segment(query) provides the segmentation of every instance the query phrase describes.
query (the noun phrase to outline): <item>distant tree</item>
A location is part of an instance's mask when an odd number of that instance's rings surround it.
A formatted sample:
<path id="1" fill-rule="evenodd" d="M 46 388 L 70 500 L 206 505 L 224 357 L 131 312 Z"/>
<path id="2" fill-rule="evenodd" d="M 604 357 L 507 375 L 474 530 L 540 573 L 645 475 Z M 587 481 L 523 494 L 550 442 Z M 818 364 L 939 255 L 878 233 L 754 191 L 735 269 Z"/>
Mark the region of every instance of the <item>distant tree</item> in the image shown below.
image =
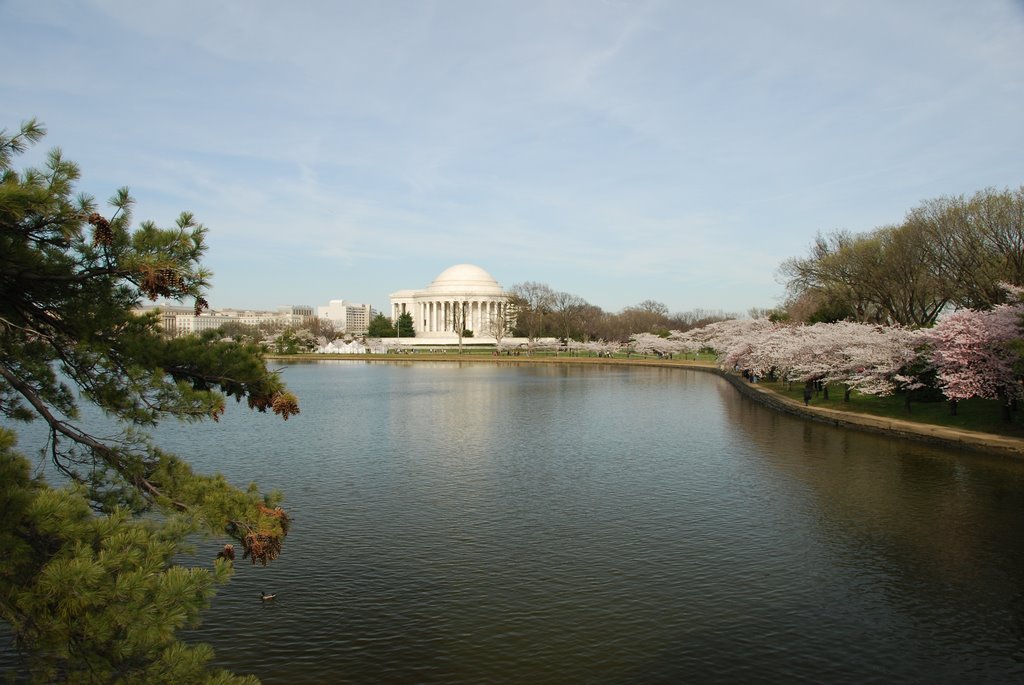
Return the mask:
<path id="1" fill-rule="evenodd" d="M 589 334 L 590 339 L 615 341 L 621 343 L 626 343 L 631 333 L 632 326 L 630 316 L 628 312 L 611 313 L 602 311 L 591 320 L 592 329 Z"/>
<path id="2" fill-rule="evenodd" d="M 460 355 L 463 351 L 463 340 L 466 335 L 468 319 L 468 303 L 464 301 L 457 301 L 452 303 L 448 311 L 448 319 L 447 323 L 456 334 L 458 339 L 458 346 Z"/>
<path id="3" fill-rule="evenodd" d="M 784 308 L 778 307 L 771 308 L 757 307 L 752 307 L 748 309 L 747 316 L 752 319 L 765 318 L 777 322 L 783 322 L 788 320 L 789 314 Z M 735 318 L 723 316 L 720 320 L 727 318 Z"/>
<path id="4" fill-rule="evenodd" d="M 664 303 L 649 299 L 643 301 L 636 305 L 635 309 L 658 315 L 663 317 L 667 317 L 669 309 Z"/>
<path id="5" fill-rule="evenodd" d="M 870 255 L 874 261 L 862 267 L 869 281 L 871 296 L 885 314 L 887 323 L 904 326 L 923 327 L 932 325 L 955 295 L 954 289 L 935 271 L 933 263 L 928 258 L 930 237 L 921 227 L 911 222 L 907 222 L 902 225 L 879 228 L 872 235 L 872 240 L 877 243 Z"/>
<path id="6" fill-rule="evenodd" d="M 662 336 L 649 333 L 638 333 L 631 336 L 630 343 L 631 349 L 638 354 L 653 354 L 659 357 L 672 357 L 672 355 L 688 351 L 688 346 L 677 339 L 669 336 Z"/>
<path id="7" fill-rule="evenodd" d="M 310 332 L 314 337 L 318 338 L 322 337 L 329 341 L 335 339 L 338 334 L 334 323 L 331 319 L 324 317 L 313 317 L 307 327 Z"/>
<path id="8" fill-rule="evenodd" d="M 274 349 L 279 354 L 296 354 L 312 352 L 316 349 L 317 339 L 308 329 L 302 329 L 288 328 L 277 336 L 274 342 Z"/>
<path id="9" fill-rule="evenodd" d="M 947 306 L 983 310 L 1008 301 L 1003 284 L 1024 285 L 1024 187 L 1014 190 L 982 190 L 970 198 L 960 197 L 932 199 L 911 210 L 902 224 L 881 227 L 859 235 L 844 230 L 816 237 L 807 256 L 784 261 L 779 272 L 787 285 L 790 320 L 813 322 L 845 319 L 862 322 L 924 327 L 932 325 Z"/>
<path id="10" fill-rule="evenodd" d="M 585 342 L 589 341 L 603 338 L 601 329 L 605 316 L 605 312 L 598 306 L 587 303 L 578 308 L 576 312 L 581 339 Z"/>
<path id="11" fill-rule="evenodd" d="M 486 328 L 486 332 L 495 338 L 496 344 L 501 349 L 503 339 L 508 336 L 511 331 L 513 320 L 510 307 L 507 301 L 500 301 L 494 310 L 490 313 Z"/>
<path id="12" fill-rule="evenodd" d="M 697 308 L 689 311 L 676 313 L 670 316 L 668 322 L 672 330 L 685 331 L 707 325 L 716 322 L 739 318 L 736 314 L 725 312 L 721 310 L 712 311 Z M 768 311 L 760 312 L 753 309 L 749 313 L 749 318 L 753 319 L 760 318 L 771 318 Z"/>
<path id="13" fill-rule="evenodd" d="M 593 340 L 584 343 L 580 343 L 580 349 L 596 355 L 600 357 L 611 357 L 622 350 L 622 345 L 615 341 L 610 342 L 598 340 Z"/>
<path id="14" fill-rule="evenodd" d="M 968 197 L 945 197 L 924 202 L 908 214 L 907 223 L 922 235 L 921 243 L 923 254 L 918 257 L 927 263 L 935 279 L 952 289 L 950 299 L 957 307 L 983 310 L 1013 300 L 1003 285 L 1024 286 L 1024 186 L 1014 189 L 997 190 L 991 187 Z"/>
<path id="15" fill-rule="evenodd" d="M 582 315 L 584 308 L 587 304 L 583 298 L 566 292 L 554 292 L 551 303 L 551 319 L 552 327 L 559 337 L 567 342 L 573 338 L 582 337 L 580 330 L 582 326 Z"/>
<path id="16" fill-rule="evenodd" d="M 668 308 L 662 303 L 651 300 L 645 300 L 637 305 L 625 308 L 620 314 L 621 321 L 624 325 L 624 333 L 627 337 L 635 333 L 646 332 L 653 333 L 668 332 L 670 328 L 670 323 L 668 319 Z"/>
<path id="17" fill-rule="evenodd" d="M 368 328 L 367 336 L 371 338 L 390 338 L 396 336 L 396 332 L 390 319 L 380 312 L 370 322 Z"/>
<path id="18" fill-rule="evenodd" d="M 411 313 L 405 312 L 400 315 L 396 321 L 396 325 L 398 336 L 402 338 L 414 338 L 415 334 L 414 325 Z"/>
<path id="19" fill-rule="evenodd" d="M 547 318 L 551 312 L 554 304 L 555 293 L 548 285 L 535 282 L 525 282 L 511 286 L 509 290 L 509 303 L 515 313 L 517 330 L 528 339 L 528 347 L 532 350 L 535 340 L 544 333 Z"/>
<path id="20" fill-rule="evenodd" d="M 254 326 L 235 321 L 228 321 L 222 325 L 217 329 L 220 336 L 230 338 L 238 342 L 258 342 L 262 337 L 258 328 Z"/>
<path id="21" fill-rule="evenodd" d="M 230 561 L 218 559 L 211 570 L 183 567 L 178 560 L 189 535 L 200 530 L 233 538 L 247 557 L 265 564 L 279 555 L 289 519 L 276 504 L 279 498 L 231 486 L 223 477 L 198 475 L 187 462 L 157 447 L 142 430 L 170 417 L 186 422 L 220 417 L 228 397 L 247 400 L 249 407 L 287 417 L 298 412 L 297 400 L 266 366 L 256 346 L 218 341 L 215 333 L 171 339 L 162 335 L 157 315 L 135 313 L 141 298 L 194 299 L 196 312 L 204 308 L 209 274 L 201 265 L 207 230 L 185 212 L 171 229 L 144 222 L 132 229 L 129 192 L 122 188 L 111 198 L 112 216 L 102 215 L 91 197 L 74 194 L 79 168 L 54 149 L 42 168 L 16 172 L 11 160 L 43 135 L 43 128 L 31 120 L 12 136 L 0 130 L 0 415 L 9 423 L 0 430 L 0 614 L 25 658 L 26 675 L 35 682 L 186 683 L 252 683 L 206 667 L 213 651 L 177 640 L 177 630 L 196 625 L 216 586 L 231 575 Z M 40 420 L 49 438 L 45 454 L 69 487 L 56 488 L 34 473 L 31 463 L 15 451 L 14 422 Z M 78 411 L 80 402 L 94 404 L 115 424 L 96 428 Z"/>
<path id="22" fill-rule="evenodd" d="M 780 268 L 780 273 L 786 281 L 790 298 L 794 299 L 806 293 L 814 293 L 818 301 L 828 302 L 831 308 L 849 312 L 852 319 L 858 322 L 881 322 L 885 317 L 870 295 L 870 277 L 862 267 L 870 262 L 870 258 L 866 253 L 874 249 L 875 245 L 847 231 L 838 231 L 828 235 L 817 235 L 807 257 L 787 259 Z"/>
<path id="23" fill-rule="evenodd" d="M 855 313 L 848 302 L 838 299 L 831 299 L 826 291 L 814 289 L 809 289 L 795 293 L 788 297 L 784 305 L 785 316 L 777 319 L 795 323 L 804 323 L 808 324 L 823 323 L 832 323 L 840 321 L 856 321 Z"/>

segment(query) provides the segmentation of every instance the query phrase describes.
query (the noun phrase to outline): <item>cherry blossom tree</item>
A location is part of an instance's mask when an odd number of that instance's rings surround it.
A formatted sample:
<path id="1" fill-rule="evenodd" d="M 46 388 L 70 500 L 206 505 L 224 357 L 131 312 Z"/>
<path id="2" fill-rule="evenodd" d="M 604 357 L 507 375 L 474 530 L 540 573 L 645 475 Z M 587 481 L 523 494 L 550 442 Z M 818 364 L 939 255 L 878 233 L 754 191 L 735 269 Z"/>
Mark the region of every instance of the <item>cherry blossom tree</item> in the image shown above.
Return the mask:
<path id="1" fill-rule="evenodd" d="M 669 357 L 689 350 L 689 345 L 682 341 L 671 337 L 663 337 L 650 333 L 637 333 L 630 336 L 630 348 L 638 354 L 652 354 L 662 357 Z"/>
<path id="2" fill-rule="evenodd" d="M 923 340 L 921 333 L 905 328 L 847 322 L 821 323 L 810 326 L 777 324 L 764 319 L 722 321 L 675 337 L 693 347 L 714 349 L 723 365 L 745 369 L 755 376 L 775 376 L 783 380 L 825 384 L 838 383 L 845 386 L 844 399 L 848 400 L 851 390 L 855 389 L 866 394 L 891 394 L 897 390 L 915 388 L 919 382 L 903 372 L 919 359 Z"/>
<path id="3" fill-rule="evenodd" d="M 850 392 L 855 389 L 864 394 L 889 395 L 899 390 L 910 390 L 920 386 L 920 381 L 905 372 L 920 359 L 923 340 L 921 332 L 905 328 L 842 321 L 787 328 L 789 336 L 778 345 L 778 365 L 789 379 L 826 384 L 835 383 L 844 385 L 844 401 L 849 401 Z"/>
<path id="4" fill-rule="evenodd" d="M 600 357 L 611 357 L 615 354 L 621 352 L 622 348 L 622 344 L 614 341 L 595 340 L 582 343 L 582 349 L 587 351 Z"/>
<path id="5" fill-rule="evenodd" d="M 668 337 L 675 342 L 678 348 L 679 354 L 692 354 L 696 355 L 702 348 L 700 344 L 689 336 L 686 332 L 678 330 L 671 330 Z"/>
<path id="6" fill-rule="evenodd" d="M 496 348 L 499 354 L 509 354 L 518 349 L 520 344 L 514 340 L 505 339 L 496 342 Z"/>
<path id="7" fill-rule="evenodd" d="M 1003 404 L 1005 418 L 1010 419 L 1010 403 L 1022 396 L 1022 389 L 1014 366 L 1022 359 L 1014 343 L 1022 337 L 1021 321 L 1024 316 L 1024 305 L 1000 305 L 989 311 L 961 310 L 947 317 L 927 334 L 933 346 L 931 358 L 937 370 L 937 377 L 943 393 L 950 401 L 955 414 L 957 401 L 974 397 L 999 400 Z"/>
<path id="8" fill-rule="evenodd" d="M 759 319 L 731 319 L 713 323 L 698 329 L 694 329 L 673 337 L 686 345 L 689 350 L 698 351 L 704 349 L 711 349 L 717 354 L 720 364 L 738 368 L 751 369 L 750 355 L 763 337 L 781 326 L 765 318 Z"/>
<path id="9" fill-rule="evenodd" d="M 536 338 L 529 349 L 528 354 L 532 354 L 533 351 L 558 352 L 562 347 L 562 343 L 558 338 L 550 337 L 545 337 L 543 338 Z"/>
<path id="10" fill-rule="evenodd" d="M 723 366 L 746 370 L 755 376 L 775 376 L 783 380 L 844 385 L 844 399 L 848 400 L 852 389 L 864 394 L 889 395 L 901 390 L 906 393 L 908 410 L 912 391 L 926 387 L 925 377 L 932 372 L 955 414 L 957 401 L 974 397 L 1000 400 L 1008 420 L 1011 404 L 1024 395 L 1020 372 L 1024 365 L 1024 302 L 1011 305 L 1000 305 L 989 311 L 963 310 L 944 318 L 934 329 L 924 330 L 844 321 L 811 325 L 781 325 L 765 319 L 735 319 L 718 322 L 682 333 L 674 332 L 666 339 L 645 333 L 632 336 L 632 349 L 640 353 L 663 354 L 683 350 L 713 349 Z M 1011 295 L 1021 301 L 1024 289 L 1004 285 Z"/>

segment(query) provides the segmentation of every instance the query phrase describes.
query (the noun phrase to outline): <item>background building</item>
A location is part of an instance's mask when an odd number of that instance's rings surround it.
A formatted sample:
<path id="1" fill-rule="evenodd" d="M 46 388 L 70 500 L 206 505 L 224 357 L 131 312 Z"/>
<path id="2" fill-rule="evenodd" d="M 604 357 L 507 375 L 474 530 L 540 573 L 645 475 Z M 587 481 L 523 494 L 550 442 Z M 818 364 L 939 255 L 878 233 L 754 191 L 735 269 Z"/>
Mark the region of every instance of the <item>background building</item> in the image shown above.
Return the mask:
<path id="1" fill-rule="evenodd" d="M 302 327 L 311 323 L 314 316 L 313 306 L 307 305 L 287 305 L 278 307 L 277 312 L 277 321 L 287 326 L 298 327 Z"/>
<path id="2" fill-rule="evenodd" d="M 317 306 L 317 316 L 322 319 L 326 319 L 332 323 L 336 333 L 345 333 L 358 335 L 366 333 L 373 315 L 372 307 L 368 304 L 360 304 L 339 300 L 332 300 L 325 306 Z"/>
<path id="3" fill-rule="evenodd" d="M 185 335 L 218 329 L 227 323 L 237 323 L 243 325 L 256 327 L 263 326 L 300 327 L 309 325 L 314 318 L 313 308 L 309 305 L 289 305 L 280 307 L 275 311 L 223 309 L 219 310 L 206 310 L 197 316 L 193 307 L 164 303 L 162 304 L 144 305 L 137 308 L 141 312 L 159 311 L 161 327 L 171 336 Z"/>

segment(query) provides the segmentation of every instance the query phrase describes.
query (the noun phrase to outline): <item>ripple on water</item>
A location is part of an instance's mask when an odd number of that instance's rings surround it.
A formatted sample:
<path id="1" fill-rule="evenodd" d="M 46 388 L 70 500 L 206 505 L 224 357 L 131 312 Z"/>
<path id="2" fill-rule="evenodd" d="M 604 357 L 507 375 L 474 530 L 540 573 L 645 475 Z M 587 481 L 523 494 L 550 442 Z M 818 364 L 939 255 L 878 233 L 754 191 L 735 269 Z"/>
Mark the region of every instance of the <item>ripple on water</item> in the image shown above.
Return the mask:
<path id="1" fill-rule="evenodd" d="M 715 376 L 665 369 L 569 369 L 335 364 L 286 367 L 285 378 L 302 399 L 303 413 L 286 424 L 235 410 L 218 425 L 162 433 L 171 447 L 243 484 L 253 480 L 285 492 L 295 522 L 282 558 L 265 569 L 241 564 L 193 637 L 213 643 L 221 666 L 258 674 L 265 683 L 349 683 L 1010 682 L 1021 679 L 1024 496 L 1024 465 L 976 459 L 795 421 L 753 406 Z M 220 543 L 201 543 L 197 558 L 208 564 Z M 280 593 L 273 603 L 258 600 L 263 589 Z"/>

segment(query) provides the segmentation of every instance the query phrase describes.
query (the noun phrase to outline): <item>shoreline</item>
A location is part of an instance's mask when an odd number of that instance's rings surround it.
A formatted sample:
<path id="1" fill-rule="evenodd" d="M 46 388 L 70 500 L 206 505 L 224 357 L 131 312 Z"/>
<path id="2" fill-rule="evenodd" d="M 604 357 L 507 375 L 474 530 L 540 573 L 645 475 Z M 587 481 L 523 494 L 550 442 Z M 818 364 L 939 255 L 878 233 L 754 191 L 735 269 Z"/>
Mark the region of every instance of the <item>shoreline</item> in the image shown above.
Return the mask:
<path id="1" fill-rule="evenodd" d="M 1024 440 L 995 434 L 975 432 L 911 421 L 804 405 L 760 385 L 749 383 L 738 375 L 719 368 L 715 363 L 691 360 L 666 360 L 642 358 L 631 359 L 591 357 L 528 357 L 423 353 L 394 355 L 264 355 L 267 361 L 307 362 L 314 361 L 358 361 L 371 363 L 426 362 L 513 364 L 564 364 L 641 366 L 695 370 L 716 375 L 727 381 L 744 396 L 770 409 L 802 418 L 839 427 L 893 436 L 902 439 L 924 442 L 952 449 L 985 453 L 1020 458 L 1024 457 Z"/>

